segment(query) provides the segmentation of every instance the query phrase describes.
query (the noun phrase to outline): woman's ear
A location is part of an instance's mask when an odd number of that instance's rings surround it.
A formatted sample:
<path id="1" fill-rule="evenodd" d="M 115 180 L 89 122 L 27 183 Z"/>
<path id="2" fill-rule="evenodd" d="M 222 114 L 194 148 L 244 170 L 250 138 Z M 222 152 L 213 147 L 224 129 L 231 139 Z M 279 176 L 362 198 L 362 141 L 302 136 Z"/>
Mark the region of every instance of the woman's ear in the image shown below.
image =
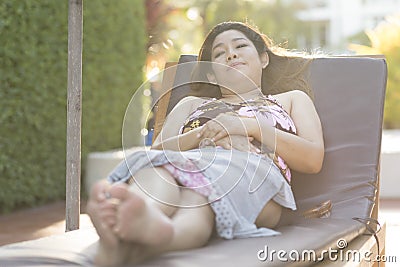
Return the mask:
<path id="1" fill-rule="evenodd" d="M 217 84 L 217 81 L 215 75 L 211 73 L 207 73 L 206 75 L 209 82 L 213 84 Z"/>
<path id="2" fill-rule="evenodd" d="M 264 53 L 260 54 L 260 59 L 262 64 L 262 68 L 264 69 L 268 66 L 269 62 L 269 57 L 267 52 L 262 52 Z"/>

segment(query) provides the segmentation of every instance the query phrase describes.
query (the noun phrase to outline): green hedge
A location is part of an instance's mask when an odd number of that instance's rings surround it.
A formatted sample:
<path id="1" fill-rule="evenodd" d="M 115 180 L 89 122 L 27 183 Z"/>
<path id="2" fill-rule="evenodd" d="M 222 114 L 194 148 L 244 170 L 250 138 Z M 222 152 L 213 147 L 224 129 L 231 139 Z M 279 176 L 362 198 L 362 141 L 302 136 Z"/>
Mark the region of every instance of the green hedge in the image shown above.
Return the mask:
<path id="1" fill-rule="evenodd" d="M 60 0 L 42 0 L 38 1 L 20 0 L 2 0 L 0 4 L 0 101 L 0 212 L 12 211 L 17 208 L 37 205 L 65 198 L 65 167 L 67 68 L 67 45 L 68 1 Z M 89 151 L 105 150 L 121 146 L 121 123 L 126 106 L 133 92 L 141 83 L 143 75 L 142 70 L 145 58 L 145 42 L 146 42 L 143 0 L 92 0 L 84 2 L 83 110 L 82 160 Z"/>

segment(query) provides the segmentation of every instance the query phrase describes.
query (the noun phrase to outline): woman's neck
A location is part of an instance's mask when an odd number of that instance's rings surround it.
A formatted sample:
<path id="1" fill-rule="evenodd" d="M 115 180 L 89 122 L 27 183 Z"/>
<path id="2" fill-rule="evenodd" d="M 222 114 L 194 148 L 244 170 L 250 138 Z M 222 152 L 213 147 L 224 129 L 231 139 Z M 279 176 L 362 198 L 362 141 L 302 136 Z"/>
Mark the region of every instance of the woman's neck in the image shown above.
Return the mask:
<path id="1" fill-rule="evenodd" d="M 242 102 L 246 100 L 255 99 L 260 97 L 263 96 L 262 92 L 260 88 L 257 87 L 249 91 L 242 93 L 235 93 L 231 91 L 226 92 L 222 92 L 222 96 L 221 99 L 227 102 L 234 103 L 238 103 Z"/>

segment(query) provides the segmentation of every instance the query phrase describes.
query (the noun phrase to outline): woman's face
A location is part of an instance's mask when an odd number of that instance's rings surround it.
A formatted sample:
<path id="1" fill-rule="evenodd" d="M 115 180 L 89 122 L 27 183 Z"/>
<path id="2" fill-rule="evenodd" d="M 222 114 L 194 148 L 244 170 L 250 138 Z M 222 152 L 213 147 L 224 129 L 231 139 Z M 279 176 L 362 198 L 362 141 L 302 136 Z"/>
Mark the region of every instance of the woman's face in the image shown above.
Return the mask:
<path id="1" fill-rule="evenodd" d="M 213 66 L 214 75 L 210 75 L 211 78 L 220 85 L 236 92 L 239 91 L 254 89 L 255 86 L 261 87 L 262 70 L 268 63 L 268 57 L 267 53 L 259 54 L 254 45 L 242 32 L 235 30 L 229 30 L 218 34 L 212 45 L 211 62 L 220 63 Z M 224 66 L 218 65 L 223 64 Z"/>

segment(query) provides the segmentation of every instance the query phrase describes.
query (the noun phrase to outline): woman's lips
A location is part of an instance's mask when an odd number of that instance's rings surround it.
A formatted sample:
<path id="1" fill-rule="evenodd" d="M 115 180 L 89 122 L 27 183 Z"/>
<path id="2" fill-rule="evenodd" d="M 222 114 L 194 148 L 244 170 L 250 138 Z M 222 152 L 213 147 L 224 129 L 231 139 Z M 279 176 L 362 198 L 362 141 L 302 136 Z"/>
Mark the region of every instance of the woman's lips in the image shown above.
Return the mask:
<path id="1" fill-rule="evenodd" d="M 227 69 L 234 68 L 235 68 L 242 65 L 245 65 L 245 63 L 241 62 L 236 62 L 232 63 L 227 66 L 231 67 Z"/>

